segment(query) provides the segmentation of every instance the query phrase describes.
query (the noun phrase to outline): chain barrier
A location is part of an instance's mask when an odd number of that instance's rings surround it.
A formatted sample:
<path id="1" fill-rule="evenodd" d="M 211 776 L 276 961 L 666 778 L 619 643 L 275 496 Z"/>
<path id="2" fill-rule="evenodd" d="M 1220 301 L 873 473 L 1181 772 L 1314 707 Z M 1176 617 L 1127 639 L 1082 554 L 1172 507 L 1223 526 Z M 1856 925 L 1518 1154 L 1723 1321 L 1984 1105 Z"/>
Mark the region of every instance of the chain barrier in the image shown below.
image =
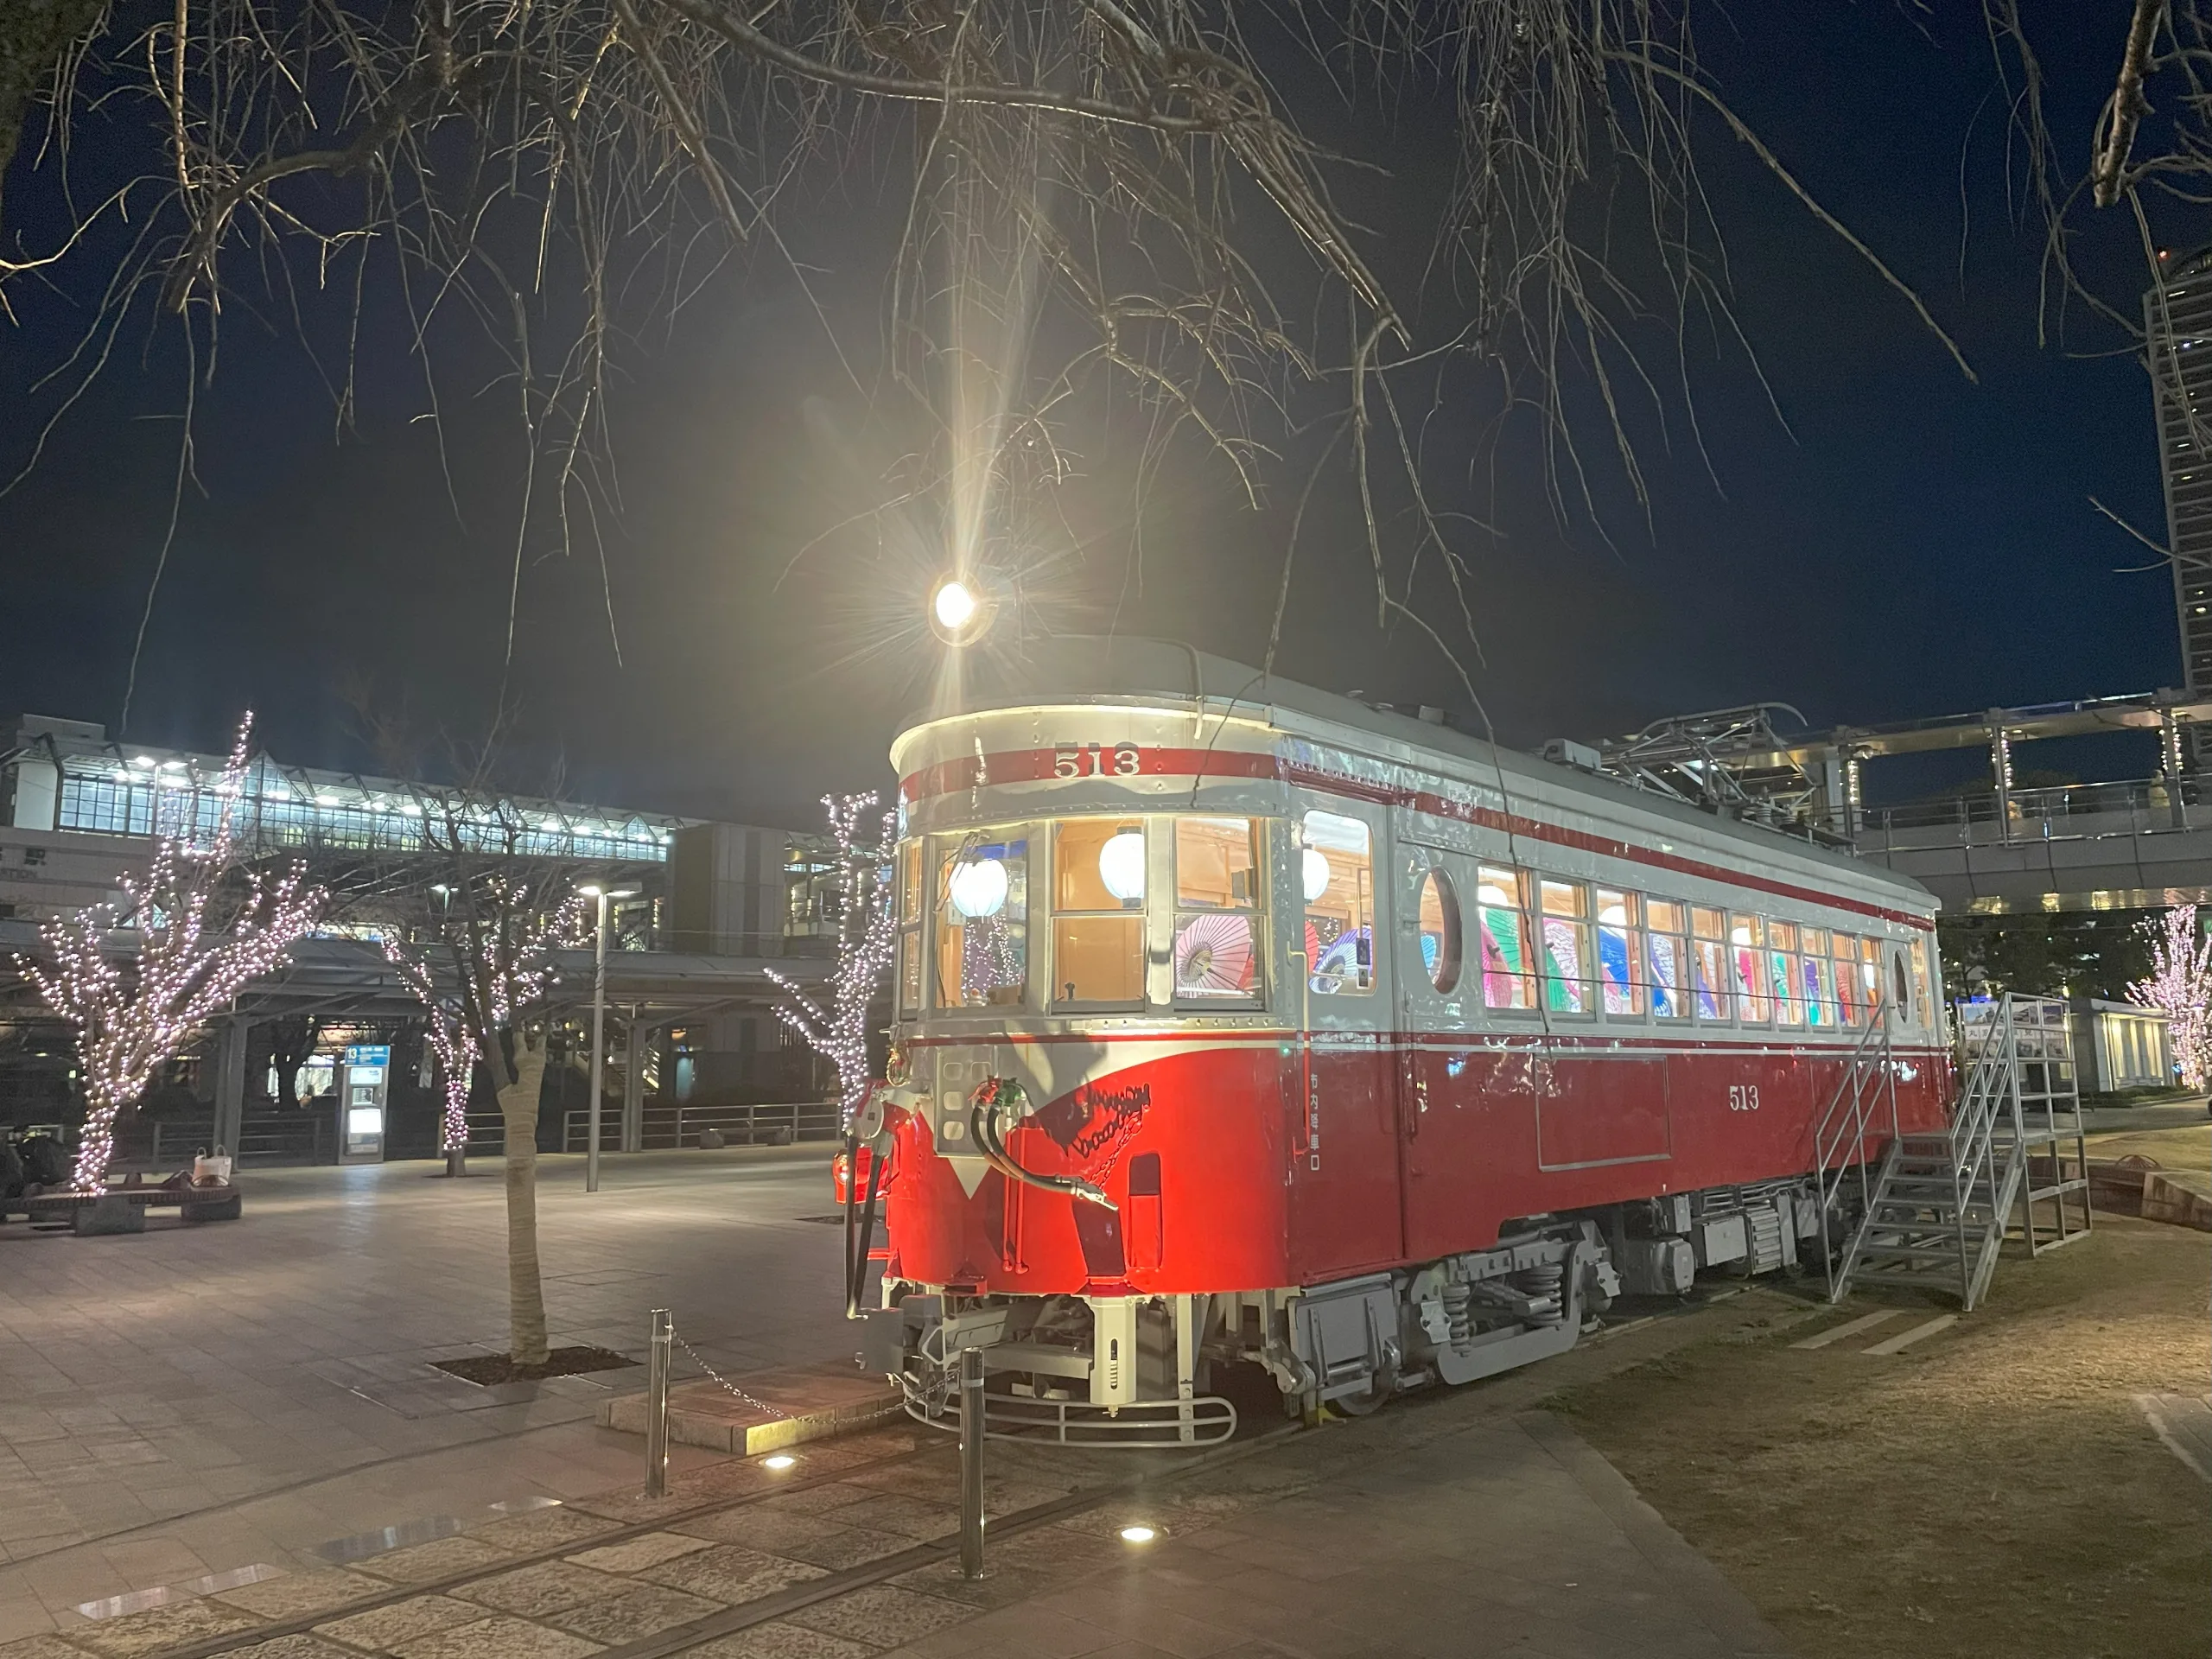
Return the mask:
<path id="1" fill-rule="evenodd" d="M 788 1414 L 762 1402 L 725 1377 L 702 1358 L 679 1331 L 675 1330 L 671 1323 L 671 1333 L 676 1342 L 706 1376 L 737 1399 L 770 1418 L 781 1418 Z"/>

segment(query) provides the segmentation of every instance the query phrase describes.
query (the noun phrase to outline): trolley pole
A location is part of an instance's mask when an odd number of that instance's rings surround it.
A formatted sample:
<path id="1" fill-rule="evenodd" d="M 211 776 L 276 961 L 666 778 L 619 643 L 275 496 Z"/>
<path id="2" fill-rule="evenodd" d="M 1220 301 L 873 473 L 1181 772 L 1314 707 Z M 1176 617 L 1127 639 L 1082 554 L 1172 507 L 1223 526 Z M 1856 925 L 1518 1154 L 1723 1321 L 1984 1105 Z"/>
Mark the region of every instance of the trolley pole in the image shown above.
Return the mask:
<path id="1" fill-rule="evenodd" d="M 977 1347 L 961 1350 L 959 1366 L 961 1491 L 959 1569 L 963 1580 L 978 1580 L 984 1577 L 984 1371 L 982 1351 Z"/>
<path id="2" fill-rule="evenodd" d="M 669 1387 L 672 1341 L 672 1318 L 669 1309 L 652 1309 L 649 1351 L 646 1413 L 646 1473 L 645 1495 L 651 1499 L 665 1496 L 668 1455 L 667 1426 Z"/>

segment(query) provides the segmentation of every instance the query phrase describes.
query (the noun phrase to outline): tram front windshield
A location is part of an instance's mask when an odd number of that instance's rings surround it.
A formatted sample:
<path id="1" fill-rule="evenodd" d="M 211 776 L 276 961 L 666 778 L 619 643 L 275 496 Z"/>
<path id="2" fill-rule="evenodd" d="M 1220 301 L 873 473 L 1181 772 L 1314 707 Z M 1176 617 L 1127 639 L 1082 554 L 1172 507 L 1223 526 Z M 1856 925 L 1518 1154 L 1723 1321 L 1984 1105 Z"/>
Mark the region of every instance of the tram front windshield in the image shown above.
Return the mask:
<path id="1" fill-rule="evenodd" d="M 1075 1014 L 1144 1011 L 1170 1007 L 1196 1013 L 1259 1009 L 1266 1001 L 1263 823 L 1249 817 L 1190 814 L 1071 817 L 931 836 L 902 844 L 899 855 L 898 978 L 901 1014 L 995 1008 Z"/>

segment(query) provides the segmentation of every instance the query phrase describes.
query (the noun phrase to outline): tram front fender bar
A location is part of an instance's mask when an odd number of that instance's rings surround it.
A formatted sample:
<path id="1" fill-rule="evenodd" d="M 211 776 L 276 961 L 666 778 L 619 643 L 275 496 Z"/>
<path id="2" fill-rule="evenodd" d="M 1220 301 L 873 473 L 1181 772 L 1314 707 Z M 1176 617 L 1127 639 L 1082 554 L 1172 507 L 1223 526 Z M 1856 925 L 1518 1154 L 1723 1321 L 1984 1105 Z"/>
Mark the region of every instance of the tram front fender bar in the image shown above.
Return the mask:
<path id="1" fill-rule="evenodd" d="M 1008 1179 L 1049 1192 L 1062 1193 L 1115 1211 L 1119 1208 L 1100 1186 L 1077 1177 L 1039 1174 L 1023 1168 L 1011 1156 L 1005 1145 L 1002 1116 L 1023 1099 L 1021 1085 L 1014 1079 L 991 1077 L 977 1087 L 969 1096 L 970 1114 L 969 1126 L 974 1143 L 988 1164 Z"/>

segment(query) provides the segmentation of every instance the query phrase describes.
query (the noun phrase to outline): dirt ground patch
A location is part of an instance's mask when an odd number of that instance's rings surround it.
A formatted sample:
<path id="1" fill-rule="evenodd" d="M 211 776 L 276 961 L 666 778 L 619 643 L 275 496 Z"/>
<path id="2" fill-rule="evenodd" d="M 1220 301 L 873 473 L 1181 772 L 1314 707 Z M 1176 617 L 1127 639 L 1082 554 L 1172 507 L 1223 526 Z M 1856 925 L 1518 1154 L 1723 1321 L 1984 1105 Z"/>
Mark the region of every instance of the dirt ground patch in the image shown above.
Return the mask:
<path id="1" fill-rule="evenodd" d="M 2133 1398 L 2141 1393 L 2205 1394 L 2212 1358 L 2206 1315 L 2212 1255 L 2201 1233 L 2101 1216 L 2091 1237 L 2037 1262 L 2007 1257 L 1982 1308 L 1958 1325 L 1893 1357 L 1860 1352 L 1908 1320 L 1810 1351 L 1789 1344 L 1856 1313 L 1910 1300 L 1857 1298 L 1833 1315 L 1717 1337 L 1549 1399 L 1680 1531 L 1724 1570 L 1806 1659 L 1864 1659 L 1865 1656 L 2201 1659 L 2212 1646 L 2212 1491 L 2158 1441 Z"/>

